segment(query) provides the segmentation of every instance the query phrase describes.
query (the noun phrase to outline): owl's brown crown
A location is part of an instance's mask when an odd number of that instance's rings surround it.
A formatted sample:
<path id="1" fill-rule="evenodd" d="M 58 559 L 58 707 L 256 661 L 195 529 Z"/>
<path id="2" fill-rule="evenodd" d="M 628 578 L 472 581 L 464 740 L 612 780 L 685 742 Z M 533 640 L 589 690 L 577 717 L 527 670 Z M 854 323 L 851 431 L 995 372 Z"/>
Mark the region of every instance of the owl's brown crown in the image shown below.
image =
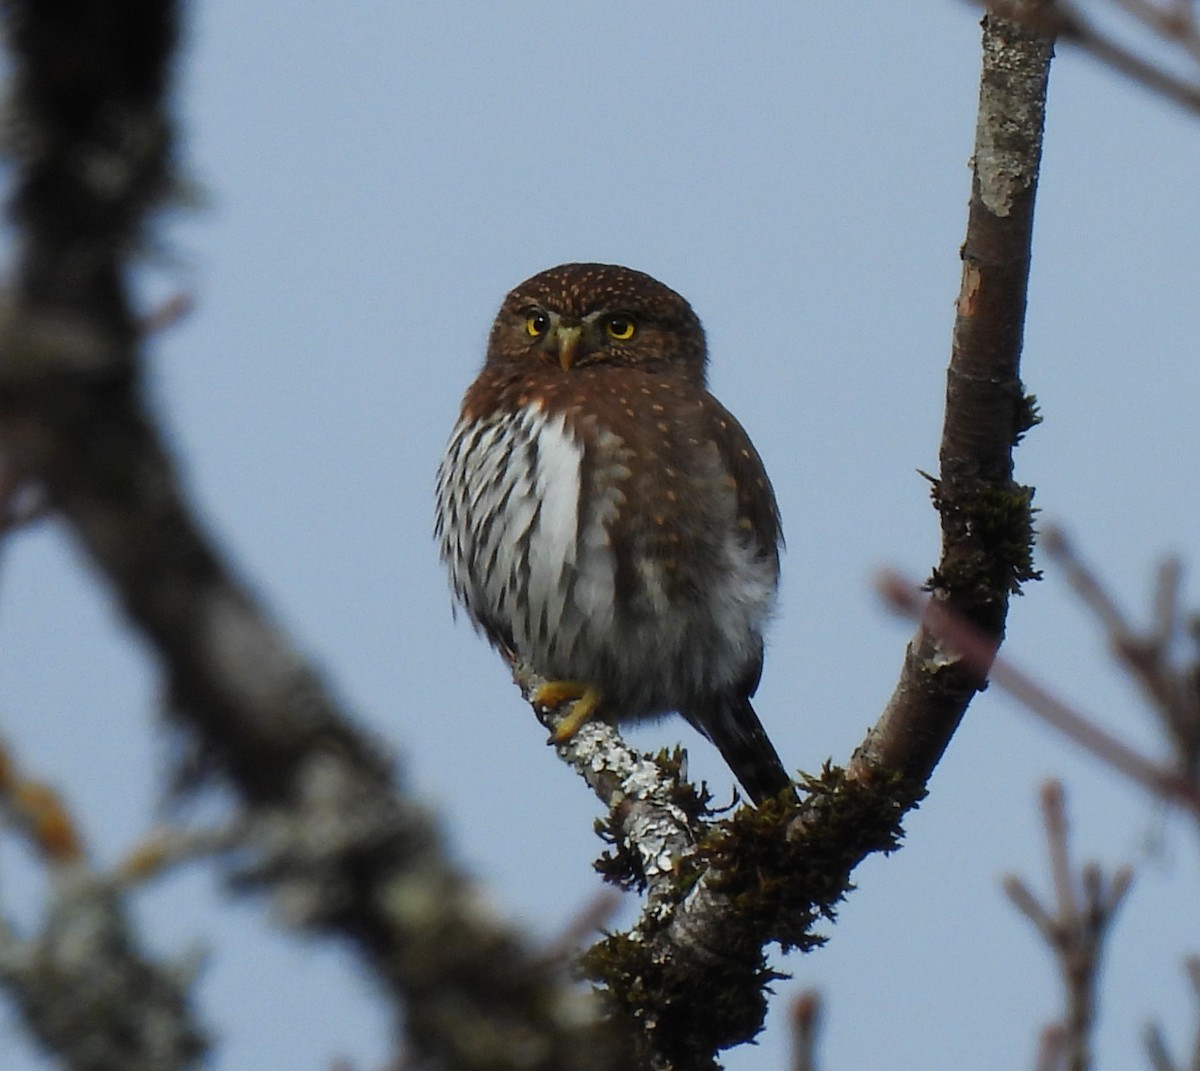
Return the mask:
<path id="1" fill-rule="evenodd" d="M 706 357 L 704 330 L 686 299 L 648 274 L 622 266 L 592 263 L 569 263 L 542 271 L 517 286 L 506 296 L 491 332 L 488 361 L 500 363 L 532 357 L 551 365 L 560 360 L 566 369 L 578 359 L 578 365 L 639 366 L 648 369 L 670 365 L 687 370 L 688 378 L 703 386 Z M 571 348 L 571 354 L 563 358 L 564 343 Z"/>
<path id="2" fill-rule="evenodd" d="M 540 272 L 515 287 L 506 298 L 505 305 L 519 308 L 531 303 L 547 307 L 565 316 L 581 319 L 598 311 L 621 310 L 640 313 L 644 317 L 665 323 L 682 324 L 692 321 L 698 329 L 699 321 L 686 299 L 648 274 L 624 266 L 592 263 L 568 263 Z"/>

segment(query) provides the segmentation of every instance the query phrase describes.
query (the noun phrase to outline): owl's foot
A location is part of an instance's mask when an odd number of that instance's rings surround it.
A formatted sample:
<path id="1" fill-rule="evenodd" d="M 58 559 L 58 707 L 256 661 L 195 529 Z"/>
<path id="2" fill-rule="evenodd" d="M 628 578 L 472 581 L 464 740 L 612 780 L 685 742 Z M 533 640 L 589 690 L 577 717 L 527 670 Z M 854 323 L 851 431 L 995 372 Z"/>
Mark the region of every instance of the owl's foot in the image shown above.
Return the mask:
<path id="1" fill-rule="evenodd" d="M 560 744 L 570 740 L 591 717 L 599 704 L 600 694 L 594 687 L 573 681 L 551 680 L 535 689 L 531 696 L 532 701 L 538 705 L 551 710 L 568 701 L 573 701 L 570 710 L 553 731 L 550 742 Z"/>

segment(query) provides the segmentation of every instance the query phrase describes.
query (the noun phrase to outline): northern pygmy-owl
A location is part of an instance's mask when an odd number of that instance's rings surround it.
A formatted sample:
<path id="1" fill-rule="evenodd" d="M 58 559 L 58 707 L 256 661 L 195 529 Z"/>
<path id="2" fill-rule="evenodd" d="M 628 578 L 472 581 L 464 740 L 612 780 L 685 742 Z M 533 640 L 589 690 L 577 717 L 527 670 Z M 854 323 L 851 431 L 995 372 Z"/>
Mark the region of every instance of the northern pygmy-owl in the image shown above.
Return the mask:
<path id="1" fill-rule="evenodd" d="M 555 737 L 566 740 L 591 716 L 622 722 L 677 711 L 714 743 L 756 804 L 780 792 L 791 783 L 750 702 L 762 672 L 764 626 L 772 612 L 779 573 L 780 522 L 775 497 L 757 452 L 737 420 L 706 390 L 706 344 L 701 324 L 685 299 L 645 273 L 606 264 L 566 264 L 535 275 L 507 294 L 493 326 L 484 368 L 469 389 L 438 474 L 436 532 L 456 596 L 493 645 L 551 681 L 533 697 L 545 706 L 575 700 Z"/>

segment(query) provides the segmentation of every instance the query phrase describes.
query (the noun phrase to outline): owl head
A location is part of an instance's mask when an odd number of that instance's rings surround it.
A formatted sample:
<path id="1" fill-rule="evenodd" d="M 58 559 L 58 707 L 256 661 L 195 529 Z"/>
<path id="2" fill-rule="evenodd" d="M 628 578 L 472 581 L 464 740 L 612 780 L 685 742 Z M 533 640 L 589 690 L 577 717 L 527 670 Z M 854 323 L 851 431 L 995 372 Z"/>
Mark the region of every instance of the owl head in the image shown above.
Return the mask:
<path id="1" fill-rule="evenodd" d="M 642 368 L 649 371 L 669 368 L 703 384 L 705 376 L 706 350 L 703 328 L 686 299 L 649 275 L 622 266 L 588 263 L 569 263 L 543 271 L 517 286 L 506 296 L 490 333 L 488 363 L 539 362 L 571 375 L 574 370 L 604 366 Z"/>

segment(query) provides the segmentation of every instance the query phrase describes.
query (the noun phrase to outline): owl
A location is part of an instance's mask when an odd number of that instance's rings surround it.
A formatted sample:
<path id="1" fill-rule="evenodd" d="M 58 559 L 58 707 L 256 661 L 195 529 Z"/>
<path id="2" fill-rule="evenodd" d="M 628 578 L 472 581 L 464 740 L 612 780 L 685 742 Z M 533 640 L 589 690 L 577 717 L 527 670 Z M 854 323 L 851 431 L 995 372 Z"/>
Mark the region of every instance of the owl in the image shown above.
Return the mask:
<path id="1" fill-rule="evenodd" d="M 566 741 L 590 718 L 629 723 L 677 711 L 715 745 L 756 805 L 790 787 L 790 780 L 751 703 L 763 666 L 763 633 L 775 606 L 782 540 L 778 506 L 760 457 L 740 424 L 706 389 L 707 350 L 703 328 L 686 299 L 645 273 L 614 265 L 573 263 L 540 272 L 508 293 L 491 330 L 484 367 L 468 389 L 438 472 L 435 532 L 456 599 L 487 639 L 511 661 L 525 662 L 548 681 L 532 698 L 545 707 L 573 703 L 554 736 Z"/>

